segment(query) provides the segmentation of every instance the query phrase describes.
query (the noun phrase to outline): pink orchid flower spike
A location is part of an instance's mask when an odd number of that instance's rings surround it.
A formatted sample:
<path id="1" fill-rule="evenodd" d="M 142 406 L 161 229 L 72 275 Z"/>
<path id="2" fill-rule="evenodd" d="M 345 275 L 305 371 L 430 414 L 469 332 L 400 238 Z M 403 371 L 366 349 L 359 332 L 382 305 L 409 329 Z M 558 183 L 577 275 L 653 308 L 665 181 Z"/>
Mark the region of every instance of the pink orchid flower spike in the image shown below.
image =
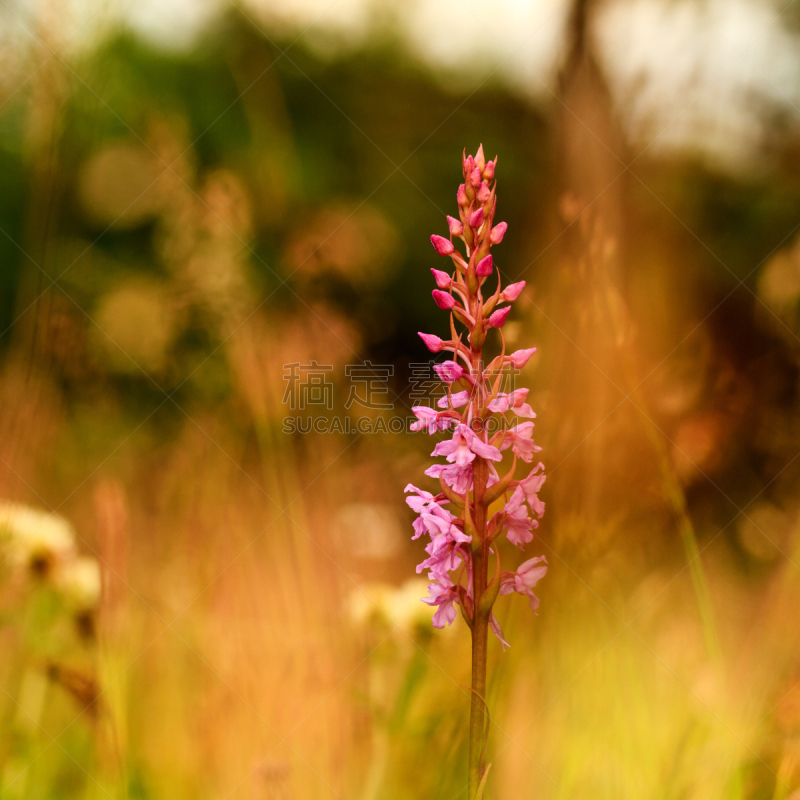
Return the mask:
<path id="1" fill-rule="evenodd" d="M 490 250 L 504 241 L 508 224 L 495 221 L 497 202 L 497 158 L 487 161 L 482 146 L 475 155 L 462 155 L 462 179 L 457 192 L 457 216 L 447 216 L 447 237 L 436 233 L 430 238 L 437 255 L 452 260 L 451 270 L 431 269 L 436 286 L 432 291 L 433 302 L 449 317 L 449 339 L 428 332 L 419 334 L 430 353 L 447 353 L 450 358 L 433 366 L 446 391 L 434 408 L 415 406 L 412 430 L 447 435 L 434 446 L 431 456 L 445 460 L 430 465 L 424 472 L 437 483 L 430 492 L 409 484 L 407 501 L 415 516 L 412 539 L 426 538 L 425 557 L 416 570 L 428 573 L 428 594 L 422 601 L 436 609 L 432 616 L 433 627 L 451 626 L 460 612 L 472 636 L 472 700 L 470 716 L 469 796 L 472 800 L 485 771 L 484 754 L 487 633 L 491 630 L 504 649 L 509 646 L 493 607 L 499 595 L 524 594 L 535 614 L 540 602 L 533 589 L 548 571 L 545 556 L 530 558 L 513 571 L 500 571 L 500 535 L 521 549 L 532 542 L 546 506 L 538 497 L 545 482 L 544 465 L 529 466 L 540 449 L 533 437 L 535 413 L 528 401 L 528 389 L 506 385 L 534 356 L 536 347 L 506 353 L 501 334 L 491 332 L 504 327 L 526 285 L 524 281 L 499 283 L 501 271 Z M 484 353 L 487 337 L 495 337 L 500 354 L 485 368 Z M 486 284 L 498 280 L 496 291 Z"/>

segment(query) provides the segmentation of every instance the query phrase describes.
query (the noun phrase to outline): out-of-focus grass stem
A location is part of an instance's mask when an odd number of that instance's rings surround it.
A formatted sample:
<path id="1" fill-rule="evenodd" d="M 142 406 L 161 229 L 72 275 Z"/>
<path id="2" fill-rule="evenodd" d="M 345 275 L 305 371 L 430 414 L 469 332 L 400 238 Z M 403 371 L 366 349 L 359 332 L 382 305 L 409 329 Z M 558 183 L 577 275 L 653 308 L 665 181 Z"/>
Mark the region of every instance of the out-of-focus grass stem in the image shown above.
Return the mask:
<path id="1" fill-rule="evenodd" d="M 709 655 L 715 662 L 719 662 L 721 653 L 708 584 L 701 558 L 694 526 L 687 509 L 686 498 L 677 478 L 662 436 L 650 420 L 646 401 L 640 387 L 630 353 L 630 348 L 623 346 L 630 341 L 630 327 L 623 318 L 625 314 L 624 301 L 607 281 L 604 273 L 605 290 L 603 294 L 609 319 L 611 323 L 626 383 L 630 388 L 628 396 L 636 408 L 641 412 L 645 433 L 656 455 L 663 494 L 676 518 L 698 604 L 706 649 Z M 594 264 L 596 269 L 603 269 L 603 265 Z"/>

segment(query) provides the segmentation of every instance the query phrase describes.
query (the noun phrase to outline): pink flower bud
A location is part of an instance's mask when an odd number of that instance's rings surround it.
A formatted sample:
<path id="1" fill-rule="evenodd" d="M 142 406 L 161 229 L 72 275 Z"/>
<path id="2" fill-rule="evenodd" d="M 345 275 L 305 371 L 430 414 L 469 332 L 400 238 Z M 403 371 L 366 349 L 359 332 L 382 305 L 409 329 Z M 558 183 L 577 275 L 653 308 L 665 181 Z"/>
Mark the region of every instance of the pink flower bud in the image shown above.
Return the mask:
<path id="1" fill-rule="evenodd" d="M 428 349 L 433 353 L 440 352 L 444 346 L 443 340 L 437 336 L 420 332 L 418 334 L 421 338 Z"/>
<path id="2" fill-rule="evenodd" d="M 502 242 L 508 226 L 506 222 L 501 222 L 494 226 L 493 227 L 490 236 L 490 243 L 494 245 Z"/>
<path id="3" fill-rule="evenodd" d="M 470 155 L 463 159 L 463 171 L 465 176 L 469 176 L 475 167 L 475 162 L 473 157 L 474 156 Z"/>
<path id="4" fill-rule="evenodd" d="M 477 199 L 481 204 L 485 204 L 489 200 L 491 193 L 488 184 L 484 180 L 479 187 L 477 194 Z"/>
<path id="5" fill-rule="evenodd" d="M 462 183 L 459 187 L 457 194 L 457 201 L 460 208 L 466 208 L 469 204 L 469 202 L 466 191 L 466 185 Z"/>
<path id="6" fill-rule="evenodd" d="M 527 284 L 525 281 L 515 283 L 511 284 L 501 293 L 501 302 L 507 301 L 508 302 L 512 302 L 516 300 Z"/>
<path id="7" fill-rule="evenodd" d="M 488 255 L 480 261 L 476 266 L 475 270 L 476 276 L 484 278 L 492 274 L 493 264 L 493 259 L 492 255 Z"/>
<path id="8" fill-rule="evenodd" d="M 432 295 L 434 300 L 439 308 L 443 310 L 451 310 L 456 304 L 455 298 L 451 295 L 445 292 L 438 290 L 433 290 Z"/>
<path id="9" fill-rule="evenodd" d="M 474 160 L 475 166 L 482 172 L 485 166 L 485 157 L 483 148 L 482 144 L 480 144 Z"/>
<path id="10" fill-rule="evenodd" d="M 437 253 L 442 256 L 447 256 L 452 254 L 456 250 L 451 242 L 440 235 L 431 235 L 431 241 Z"/>
<path id="11" fill-rule="evenodd" d="M 495 161 L 488 161 L 486 165 L 483 170 L 483 176 L 486 181 L 489 182 L 493 179 L 495 171 Z"/>
<path id="12" fill-rule="evenodd" d="M 435 364 L 434 369 L 438 376 L 443 382 L 452 383 L 460 379 L 464 373 L 463 367 L 459 364 L 453 361 L 447 361 L 441 364 Z"/>
<path id="13" fill-rule="evenodd" d="M 463 228 L 462 223 L 458 220 L 450 216 L 447 216 L 447 219 L 450 232 L 452 236 L 461 236 L 463 233 Z"/>
<path id="14" fill-rule="evenodd" d="M 537 348 L 524 349 L 516 351 L 509 356 L 509 358 L 514 367 L 518 369 L 522 369 L 537 350 Z"/>
<path id="15" fill-rule="evenodd" d="M 469 174 L 469 180 L 470 184 L 473 188 L 477 188 L 480 184 L 482 179 L 481 171 L 476 166 Z"/>
<path id="16" fill-rule="evenodd" d="M 431 271 L 439 289 L 447 289 L 451 286 L 452 280 L 448 273 L 438 270 L 432 268 Z"/>
<path id="17" fill-rule="evenodd" d="M 491 327 L 500 328 L 504 325 L 511 310 L 511 306 L 507 306 L 493 312 L 488 319 L 488 323 Z"/>
<path id="18" fill-rule="evenodd" d="M 481 226 L 484 220 L 484 212 L 482 207 L 471 214 L 469 218 L 469 224 L 473 229 L 477 229 Z"/>

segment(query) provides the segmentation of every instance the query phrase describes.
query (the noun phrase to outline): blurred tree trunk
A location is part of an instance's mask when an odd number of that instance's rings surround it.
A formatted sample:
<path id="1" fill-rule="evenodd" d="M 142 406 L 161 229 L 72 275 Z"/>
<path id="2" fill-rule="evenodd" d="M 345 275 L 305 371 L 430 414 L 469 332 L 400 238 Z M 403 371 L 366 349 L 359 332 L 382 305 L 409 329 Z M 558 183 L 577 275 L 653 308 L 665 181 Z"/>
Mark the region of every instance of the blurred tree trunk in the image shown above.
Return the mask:
<path id="1" fill-rule="evenodd" d="M 557 330 L 553 335 L 552 390 L 559 421 L 551 468 L 563 460 L 553 487 L 558 505 L 589 525 L 601 523 L 619 512 L 619 483 L 624 484 L 625 460 L 631 448 L 622 442 L 634 427 L 629 404 L 616 408 L 624 396 L 618 389 L 626 385 L 620 366 L 619 334 L 625 320 L 609 318 L 624 310 L 621 301 L 625 259 L 625 147 L 622 133 L 614 114 L 612 99 L 597 56 L 592 26 L 602 0 L 575 0 L 567 31 L 567 52 L 558 83 L 554 125 L 554 203 L 561 214 L 561 224 L 553 235 L 557 252 L 546 312 Z"/>
<path id="2" fill-rule="evenodd" d="M 582 204 L 591 208 L 606 232 L 618 245 L 618 264 L 624 260 L 620 246 L 624 244 L 626 177 L 623 164 L 627 163 L 623 136 L 614 114 L 611 95 L 596 54 L 592 26 L 602 0 L 575 0 L 567 31 L 567 55 L 559 78 L 556 129 L 558 146 L 557 163 L 560 190 L 572 193 Z"/>

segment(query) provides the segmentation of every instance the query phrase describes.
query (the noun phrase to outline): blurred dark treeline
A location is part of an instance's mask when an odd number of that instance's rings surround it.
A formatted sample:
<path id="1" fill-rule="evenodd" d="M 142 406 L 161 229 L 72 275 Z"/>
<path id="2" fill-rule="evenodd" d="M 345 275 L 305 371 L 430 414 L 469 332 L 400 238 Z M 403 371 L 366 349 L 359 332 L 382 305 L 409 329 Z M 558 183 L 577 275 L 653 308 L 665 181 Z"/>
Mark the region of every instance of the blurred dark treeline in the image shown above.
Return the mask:
<path id="1" fill-rule="evenodd" d="M 542 107 L 515 96 L 491 75 L 470 93 L 451 92 L 407 55 L 398 41 L 374 40 L 370 49 L 322 59 L 291 40 L 275 41 L 233 13 L 189 53 L 168 54 L 126 35 L 109 40 L 73 64 L 53 57 L 6 103 L 2 113 L 3 339 L 8 348 L 28 306 L 55 279 L 51 294 L 67 293 L 89 309 L 118 277 L 112 266 L 165 275 L 168 269 L 157 247 L 160 225 L 156 179 L 170 164 L 155 148 L 159 129 L 172 131 L 187 164 L 187 183 L 222 168 L 234 172 L 250 200 L 251 225 L 240 239 L 252 281 L 281 309 L 300 302 L 291 289 L 302 282 L 304 300 L 326 299 L 346 313 L 364 333 L 364 355 L 390 361 L 422 352 L 413 332 L 438 320 L 428 301 L 429 232 L 442 231 L 442 212 L 451 212 L 460 151 L 482 140 L 488 152 L 501 154 L 502 210 L 510 225 L 504 257 L 509 273 L 545 287 L 563 241 L 552 242 L 566 226 L 558 214 L 558 197 L 566 187 L 559 171 L 560 144 L 555 120 L 566 113 L 555 95 Z M 645 159 L 637 168 L 646 186 L 625 178 L 626 250 L 631 254 L 625 280 L 628 290 L 657 281 L 681 300 L 686 316 L 712 306 L 743 278 L 754 288 L 759 273 L 755 268 L 793 232 L 798 188 L 797 176 L 777 168 L 747 179 L 711 172 L 695 161 Z M 323 211 L 333 202 L 348 208 L 376 209 L 391 231 L 368 267 L 352 266 L 354 273 L 307 264 L 297 270 L 296 242 L 304 235 L 325 238 Z M 121 160 L 97 163 L 98 156 L 121 143 L 129 147 Z M 104 262 L 106 269 L 91 269 L 81 262 L 83 248 Z M 117 162 L 121 174 L 105 185 L 103 169 Z M 680 259 L 660 254 L 666 240 L 679 250 Z"/>
<path id="2" fill-rule="evenodd" d="M 398 365 L 395 392 L 404 390 L 403 364 L 426 357 L 415 331 L 437 329 L 438 315 L 429 300 L 430 233 L 444 231 L 443 212 L 453 212 L 459 153 L 482 142 L 490 154 L 500 154 L 501 214 L 509 223 L 501 267 L 509 279 L 525 278 L 537 293 L 531 333 L 564 366 L 560 349 L 546 346 L 578 319 L 573 308 L 560 306 L 559 283 L 578 281 L 579 269 L 564 263 L 584 246 L 573 217 L 559 212 L 564 190 L 594 192 L 592 181 L 578 187 L 574 176 L 619 169 L 623 174 L 614 187 L 624 225 L 613 232 L 619 257 L 614 279 L 636 330 L 642 369 L 666 355 L 686 332 L 724 299 L 724 305 L 703 324 L 701 333 L 739 375 L 753 369 L 752 388 L 775 384 L 769 403 L 788 402 L 795 361 L 774 325 L 758 326 L 754 294 L 764 260 L 792 239 L 799 188 L 796 171 L 775 167 L 744 179 L 710 170 L 697 161 L 644 157 L 628 175 L 622 168 L 637 152 L 623 146 L 610 158 L 596 112 L 587 126 L 583 113 L 594 104 L 613 129 L 614 108 L 597 75 L 580 89 L 581 53 L 566 60 L 558 93 L 539 106 L 511 93 L 491 74 L 470 93 L 449 90 L 386 35 L 372 41 L 369 48 L 323 59 L 290 40 L 275 41 L 245 18 L 232 13 L 188 53 L 168 54 L 122 34 L 74 62 L 46 57 L 23 91 L 10 96 L 2 112 L 2 344 L 61 377 L 70 398 L 99 398 L 98 387 L 113 388 L 119 403 L 141 407 L 173 390 L 178 401 L 218 403 L 230 393 L 220 344 L 254 309 L 286 320 L 320 306 L 347 320 L 359 359 Z M 210 262 L 190 276 L 180 264 L 180 225 L 190 226 L 211 260 L 219 233 L 237 276 L 215 288 L 199 274 L 215 271 Z M 126 301 L 161 319 L 152 325 L 133 318 L 125 329 Z M 236 295 L 224 325 L 212 307 L 228 289 Z M 572 117 L 584 131 L 583 150 L 566 147 Z M 593 393 L 577 372 L 568 391 Z M 578 194 L 577 202 L 601 209 L 604 200 Z M 113 292 L 141 277 L 128 299 Z M 125 328 L 104 339 L 110 319 Z M 189 210 L 189 191 L 199 191 L 201 202 Z"/>

